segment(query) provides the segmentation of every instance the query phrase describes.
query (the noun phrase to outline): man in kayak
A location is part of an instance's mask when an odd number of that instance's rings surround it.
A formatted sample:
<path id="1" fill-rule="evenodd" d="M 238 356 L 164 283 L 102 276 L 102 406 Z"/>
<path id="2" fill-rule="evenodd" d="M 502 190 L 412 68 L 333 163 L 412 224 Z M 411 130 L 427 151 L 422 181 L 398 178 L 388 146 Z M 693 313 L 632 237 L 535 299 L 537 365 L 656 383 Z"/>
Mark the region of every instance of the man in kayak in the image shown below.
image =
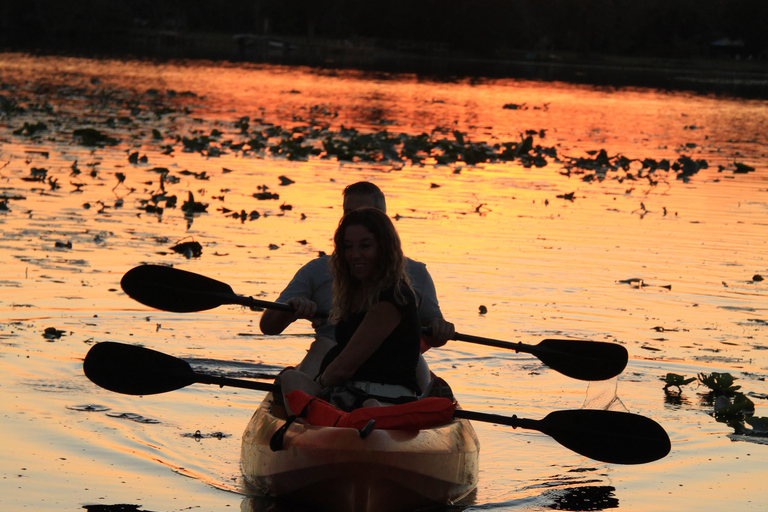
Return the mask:
<path id="1" fill-rule="evenodd" d="M 330 312 L 332 303 L 332 278 L 328 265 L 330 256 L 321 256 L 304 265 L 296 274 L 280 295 L 276 301 L 291 304 L 295 309 L 294 314 L 272 309 L 265 310 L 260 321 L 260 328 L 263 334 L 278 335 L 293 322 L 301 318 L 313 320 L 316 336 L 307 354 L 297 368 L 314 379 L 319 372 L 321 363 L 326 353 L 336 345 L 334 327 L 325 318 L 315 319 L 316 313 L 326 314 Z M 455 328 L 452 323 L 445 321 L 440 310 L 433 281 L 424 264 L 406 257 L 406 273 L 417 296 L 419 317 L 422 324 L 431 328 L 431 335 L 422 337 L 421 352 L 443 345 L 455 335 Z M 358 182 L 344 188 L 343 203 L 344 214 L 365 207 L 372 207 L 386 213 L 386 202 L 384 194 L 375 184 L 368 182 Z M 426 365 L 421 357 L 422 372 L 428 372 Z"/>

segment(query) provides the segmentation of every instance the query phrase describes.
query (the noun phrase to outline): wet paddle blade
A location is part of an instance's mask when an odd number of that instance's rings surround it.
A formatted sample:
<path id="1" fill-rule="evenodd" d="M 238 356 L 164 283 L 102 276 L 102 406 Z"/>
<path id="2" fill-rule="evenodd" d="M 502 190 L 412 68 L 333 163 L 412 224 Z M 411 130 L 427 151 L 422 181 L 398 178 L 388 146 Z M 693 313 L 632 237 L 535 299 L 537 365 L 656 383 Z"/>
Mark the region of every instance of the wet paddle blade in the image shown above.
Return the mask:
<path id="1" fill-rule="evenodd" d="M 531 352 L 535 355 L 545 364 L 558 372 L 575 379 L 591 381 L 607 380 L 621 374 L 628 362 L 628 352 L 624 346 L 614 343 L 589 341 L 546 339 L 536 345 Z"/>
<path id="2" fill-rule="evenodd" d="M 565 410 L 552 412 L 532 427 L 550 436 L 562 445 L 582 455 L 600 461 L 617 464 L 641 464 L 656 461 L 666 456 L 671 450 L 670 440 L 665 430 L 653 420 L 640 415 L 622 412 L 597 410 Z"/>
<path id="3" fill-rule="evenodd" d="M 123 277 L 121 281 L 121 287 L 131 298 L 143 304 L 160 310 L 181 313 L 202 311 L 212 309 L 225 304 L 238 303 L 238 297 L 229 285 L 201 275 L 169 267 L 157 265 L 142 265 L 129 270 Z"/>
<path id="4" fill-rule="evenodd" d="M 180 359 L 147 348 L 111 342 L 102 342 L 93 346 L 86 355 L 83 366 L 84 373 L 93 382 L 101 387 L 114 392 L 131 395 L 146 395 L 162 393 L 182 388 L 196 382 L 196 375 L 188 363 Z"/>
<path id="5" fill-rule="evenodd" d="M 599 461 L 616 464 L 640 464 L 652 462 L 662 458 L 668 454 L 671 448 L 670 440 L 665 430 L 652 419 L 632 413 L 598 410 L 570 410 L 556 411 L 549 414 L 542 420 L 536 420 L 457 409 L 453 417 L 536 430 L 550 436 L 563 446 L 586 457 Z"/>
<path id="6" fill-rule="evenodd" d="M 536 345 L 531 345 L 520 342 L 510 342 L 458 333 L 452 339 L 488 346 L 529 353 L 535 356 L 552 369 L 572 378 L 589 381 L 604 380 L 617 376 L 625 369 L 628 359 L 628 353 L 624 347 L 615 343 L 597 342 L 585 340 L 557 339 L 547 339 Z"/>

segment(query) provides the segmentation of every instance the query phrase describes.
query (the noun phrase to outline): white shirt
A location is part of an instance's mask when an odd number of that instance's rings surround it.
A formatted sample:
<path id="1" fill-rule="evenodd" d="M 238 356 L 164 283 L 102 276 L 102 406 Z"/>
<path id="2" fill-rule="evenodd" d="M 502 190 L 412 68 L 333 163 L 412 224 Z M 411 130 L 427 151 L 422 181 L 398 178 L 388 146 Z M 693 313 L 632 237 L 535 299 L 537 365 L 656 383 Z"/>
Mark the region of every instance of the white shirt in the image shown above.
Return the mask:
<path id="1" fill-rule="evenodd" d="M 325 255 L 317 258 L 302 266 L 279 296 L 277 302 L 285 302 L 294 297 L 304 297 L 316 303 L 318 313 L 329 313 L 332 306 L 332 276 L 328 267 L 330 256 Z M 406 257 L 406 273 L 417 296 L 419 316 L 422 322 L 430 322 L 435 318 L 442 318 L 436 294 L 434 283 L 424 263 L 418 262 Z M 324 321 L 316 329 L 316 335 L 335 339 L 335 326 Z"/>

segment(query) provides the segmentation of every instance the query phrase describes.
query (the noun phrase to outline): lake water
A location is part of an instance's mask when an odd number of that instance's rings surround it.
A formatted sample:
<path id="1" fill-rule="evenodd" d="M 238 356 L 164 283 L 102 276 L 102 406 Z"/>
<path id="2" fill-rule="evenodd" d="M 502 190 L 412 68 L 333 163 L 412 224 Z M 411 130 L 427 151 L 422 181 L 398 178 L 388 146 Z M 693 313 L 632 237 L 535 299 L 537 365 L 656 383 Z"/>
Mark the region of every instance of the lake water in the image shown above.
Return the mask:
<path id="1" fill-rule="evenodd" d="M 673 443 L 669 457 L 639 467 L 602 464 L 574 454 L 540 433 L 481 423 L 475 425 L 482 447 L 478 492 L 450 510 L 763 510 L 768 504 L 768 438 L 747 424 L 742 431 L 715 419 L 707 387 L 695 381 L 670 394 L 664 392 L 664 376 L 731 373 L 760 418 L 768 417 L 768 280 L 768 150 L 768 102 L 643 89 L 618 89 L 516 80 L 429 81 L 418 77 L 201 62 L 158 63 L 0 54 L 0 378 L 3 448 L 0 502 L 3 510 L 80 510 L 127 503 L 142 511 L 267 510 L 274 503 L 247 495 L 239 468 L 240 435 L 262 396 L 257 392 L 197 385 L 170 393 L 144 397 L 118 395 L 96 387 L 82 375 L 82 359 L 94 342 L 111 341 L 140 344 L 189 360 L 196 369 L 240 377 L 269 376 L 300 359 L 312 337 L 308 323 L 296 323 L 278 338 L 259 335 L 259 314 L 234 305 L 189 315 L 154 311 L 131 300 L 119 289 L 121 275 L 140 263 L 166 264 L 225 281 L 237 292 L 273 301 L 296 270 L 320 251 L 330 252 L 344 185 L 363 179 L 381 186 L 409 257 L 428 263 L 445 315 L 461 333 L 535 344 L 546 337 L 618 342 L 629 350 L 629 365 L 620 378 L 588 385 L 550 371 L 532 356 L 459 342 L 426 353 L 431 369 L 448 381 L 464 408 L 537 419 L 554 410 L 609 406 L 649 416 L 665 427 Z M 339 160 L 323 139 L 341 145 L 386 131 L 390 139 Z M 203 254 L 190 258 L 170 250 L 176 243 L 200 242 Z M 181 207 L 190 195 L 208 205 L 205 213 L 185 214 Z M 86 127 L 114 139 L 88 146 Z M 518 152 L 516 158 L 498 158 L 505 148 Z M 257 199 L 264 191 L 280 198 Z M 529 135 L 532 149 L 520 150 Z M 178 197 L 175 206 L 160 195 Z"/>

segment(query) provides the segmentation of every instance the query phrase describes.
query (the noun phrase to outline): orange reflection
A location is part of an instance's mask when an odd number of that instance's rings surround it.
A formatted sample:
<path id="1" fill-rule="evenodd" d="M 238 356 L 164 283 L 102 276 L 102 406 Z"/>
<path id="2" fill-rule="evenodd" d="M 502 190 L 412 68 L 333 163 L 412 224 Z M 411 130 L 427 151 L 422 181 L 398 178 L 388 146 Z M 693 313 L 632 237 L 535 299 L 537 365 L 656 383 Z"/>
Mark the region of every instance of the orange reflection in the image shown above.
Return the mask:
<path id="1" fill-rule="evenodd" d="M 72 59 L 3 55 L 3 96 L 25 104 L 26 110 L 3 122 L 2 185 L 8 211 L 1 211 L 3 276 L 0 308 L 8 320 L 3 329 L 2 386 L 33 407 L 26 412 L 42 437 L 72 428 L 91 444 L 66 438 L 70 453 L 86 451 L 77 486 L 91 478 L 113 497 L 152 496 L 172 505 L 179 488 L 192 493 L 173 470 L 229 490 L 238 472 L 239 434 L 259 397 L 221 390 L 184 390 L 159 401 L 111 396 L 92 387 L 79 372 L 79 361 L 90 343 L 109 340 L 145 344 L 179 356 L 241 361 L 269 364 L 269 371 L 298 361 L 309 343 L 311 327 L 299 323 L 279 339 L 258 336 L 258 315 L 234 306 L 183 316 L 149 310 L 129 300 L 118 288 L 121 274 L 141 262 L 170 264 L 227 282 L 236 292 L 273 300 L 296 270 L 320 251 L 329 252 L 346 184 L 371 179 L 383 189 L 408 255 L 429 265 L 445 316 L 464 333 L 526 343 L 544 338 L 581 338 L 622 343 L 632 359 L 616 390 L 629 410 L 656 418 L 673 436 L 673 455 L 649 467 L 606 468 L 574 455 L 543 436 L 484 425 L 477 427 L 484 448 L 479 505 L 533 496 L 543 508 L 542 489 L 596 488 L 606 500 L 637 510 L 733 507 L 747 508 L 761 501 L 764 475 L 753 444 L 731 442 L 728 430 L 698 404 L 695 387 L 683 388 L 683 405 L 666 403 L 659 378 L 668 372 L 733 371 L 747 390 L 765 395 L 765 286 L 752 278 L 765 273 L 765 103 L 640 90 L 601 90 L 580 86 L 501 80 L 433 84 L 408 75 L 384 80 L 351 71 L 330 75 L 307 69 Z M 540 418 L 552 410 L 582 407 L 587 388 L 544 367 L 533 357 L 457 342 L 427 353 L 432 369 L 448 380 L 466 408 Z M 382 132 L 406 140 L 424 134 L 433 141 L 462 139 L 492 148 L 531 139 L 548 150 L 545 167 L 525 166 L 522 161 L 436 164 L 446 151 L 425 155 L 421 165 L 409 160 L 341 161 L 314 155 L 293 161 L 269 151 L 248 152 L 255 131 L 269 132 L 268 145 L 282 141 L 277 128 L 320 148 L 328 135 L 340 140 L 342 127 L 366 134 Z M 89 401 L 163 420 L 160 427 L 148 427 L 74 415 L 65 406 Z M 683 181 L 674 170 L 649 174 L 642 160 L 677 162 L 684 156 L 709 163 Z M 88 125 L 119 139 L 115 146 L 85 146 L 74 140 L 73 130 Z M 58 451 L 27 439 L 4 467 L 14 473 L 28 451 L 53 461 Z M 180 433 L 221 430 L 233 436 L 220 446 L 183 444 Z M 588 169 L 572 165 L 579 159 L 596 160 L 602 149 L 608 157 L 626 156 L 628 169 Z M 169 249 L 181 240 L 195 240 L 203 246 L 202 257 L 189 259 Z M 120 492 L 113 468 L 128 459 L 131 490 Z M 723 473 L 735 475 L 744 498 L 721 492 Z M 186 215 L 180 208 L 191 192 L 207 211 Z M 40 135 L 15 135 L 12 131 L 40 121 L 49 125 Z M 51 325 L 67 332 L 59 341 L 46 340 L 41 333 Z M 69 486 L 54 476 L 37 476 L 38 485 Z M 176 208 L 152 199 L 162 191 L 177 198 Z M 28 420 L 18 414 L 8 428 L 23 432 Z M 735 161 L 754 167 L 755 172 L 733 173 Z M 45 180 L 28 181 L 34 168 L 46 170 Z M 290 131 L 297 127 L 318 130 L 313 137 Z M 157 479 L 138 478 L 148 463 Z M 764 403 L 756 399 L 756 416 L 766 416 Z M 208 144 L 200 152 L 182 138 Z M 232 501 L 207 490 L 211 502 Z M 253 195 L 266 191 L 280 196 L 261 200 Z M 588 475 L 594 482 L 569 480 L 575 474 Z M 281 186 L 281 175 L 295 183 Z"/>

